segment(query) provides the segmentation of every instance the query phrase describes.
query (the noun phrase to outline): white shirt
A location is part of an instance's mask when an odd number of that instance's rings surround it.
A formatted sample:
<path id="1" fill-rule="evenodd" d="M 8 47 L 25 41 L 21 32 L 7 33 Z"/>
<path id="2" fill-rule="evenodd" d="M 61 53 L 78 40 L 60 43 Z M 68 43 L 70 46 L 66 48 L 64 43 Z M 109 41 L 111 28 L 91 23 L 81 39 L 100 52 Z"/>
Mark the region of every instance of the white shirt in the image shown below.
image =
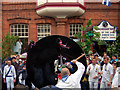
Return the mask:
<path id="1" fill-rule="evenodd" d="M 118 87 L 119 84 L 120 86 L 120 73 L 119 75 L 120 70 L 119 72 L 120 68 L 118 71 L 118 67 L 116 71 L 116 72 L 113 78 L 112 84 L 114 87 Z"/>
<path id="2" fill-rule="evenodd" d="M 80 81 L 85 70 L 85 66 L 81 63 L 77 61 L 76 64 L 78 68 L 78 69 L 75 73 L 70 75 L 66 81 L 64 83 L 61 79 L 59 83 L 58 81 L 58 85 L 57 83 L 56 87 L 61 88 L 81 88 Z"/>
<path id="3" fill-rule="evenodd" d="M 89 75 L 89 81 L 94 82 L 98 82 L 99 76 L 98 72 L 99 74 L 101 71 L 100 65 L 96 64 L 95 65 L 91 64 L 90 65 L 89 64 L 87 68 L 87 72 Z M 97 78 L 95 79 L 92 78 L 95 76 L 97 76 Z M 89 67 L 91 67 L 90 71 L 89 68 Z"/>
<path id="4" fill-rule="evenodd" d="M 102 77 L 102 81 L 106 82 L 106 81 L 110 82 L 109 81 L 111 74 L 113 74 L 113 67 L 109 62 L 106 66 L 106 64 L 103 65 L 103 71 L 102 69 L 103 72 Z"/>
<path id="5" fill-rule="evenodd" d="M 17 41 L 16 46 L 19 50 L 20 49 L 22 48 L 22 42 Z"/>
<path id="6" fill-rule="evenodd" d="M 14 76 L 12 77 L 16 78 L 16 73 L 15 69 L 13 65 L 11 65 L 12 68 L 11 69 L 7 76 Z M 7 73 L 9 70 L 10 66 L 6 65 L 4 68 L 3 74 L 3 78 L 5 78 Z"/>

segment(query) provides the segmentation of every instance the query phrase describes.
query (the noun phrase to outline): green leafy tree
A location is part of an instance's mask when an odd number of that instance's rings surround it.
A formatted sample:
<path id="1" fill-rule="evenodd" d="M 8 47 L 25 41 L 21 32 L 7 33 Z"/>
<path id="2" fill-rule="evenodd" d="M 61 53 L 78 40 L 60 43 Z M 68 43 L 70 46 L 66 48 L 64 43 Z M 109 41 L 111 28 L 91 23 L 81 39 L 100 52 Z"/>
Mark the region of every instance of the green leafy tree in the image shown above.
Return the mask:
<path id="1" fill-rule="evenodd" d="M 107 45 L 107 51 L 109 55 L 110 56 L 115 55 L 119 56 L 118 55 L 120 52 L 120 35 L 117 35 L 117 36 L 116 40 L 112 41 L 106 41 Z"/>
<path id="2" fill-rule="evenodd" d="M 19 37 L 17 36 L 11 35 L 10 36 L 8 32 L 6 36 L 3 36 L 2 45 L 2 60 L 3 60 L 8 57 L 10 57 L 10 55 L 15 54 L 13 51 L 13 46 L 14 48 L 15 44 Z"/>
<path id="3" fill-rule="evenodd" d="M 76 37 L 81 40 L 77 42 L 81 47 L 86 54 L 90 54 L 94 52 L 92 52 L 93 50 L 92 51 L 93 47 L 94 41 L 97 41 L 99 45 L 103 45 L 107 43 L 103 41 L 102 41 L 98 38 L 100 38 L 100 33 L 96 32 L 92 30 L 91 29 L 91 23 L 92 25 L 91 20 L 90 18 L 89 21 L 88 21 L 86 26 L 85 27 L 83 26 L 79 29 L 81 29 L 81 32 L 77 32 L 79 33 L 75 34 L 75 38 Z M 98 27 L 93 27 L 97 30 L 98 30 Z"/>

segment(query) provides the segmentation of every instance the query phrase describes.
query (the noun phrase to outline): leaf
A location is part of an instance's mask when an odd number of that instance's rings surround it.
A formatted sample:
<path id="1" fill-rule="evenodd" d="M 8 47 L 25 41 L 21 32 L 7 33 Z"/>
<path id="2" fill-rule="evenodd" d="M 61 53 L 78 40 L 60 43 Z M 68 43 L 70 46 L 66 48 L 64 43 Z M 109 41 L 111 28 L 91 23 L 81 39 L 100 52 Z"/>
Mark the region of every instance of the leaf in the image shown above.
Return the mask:
<path id="1" fill-rule="evenodd" d="M 100 29 L 96 26 L 94 26 L 94 29 L 96 30 Z"/>
<path id="2" fill-rule="evenodd" d="M 86 27 L 90 27 L 91 25 L 91 19 L 89 19 L 89 21 L 87 23 Z"/>
<path id="3" fill-rule="evenodd" d="M 13 53 L 14 53 L 13 50 L 13 48 L 15 44 L 18 39 L 18 36 L 11 35 L 8 33 L 7 32 L 6 36 L 3 36 L 2 47 L 2 60 L 3 60 L 8 57 Z"/>
<path id="4" fill-rule="evenodd" d="M 90 50 L 88 53 L 88 55 L 92 54 L 93 52 Z"/>

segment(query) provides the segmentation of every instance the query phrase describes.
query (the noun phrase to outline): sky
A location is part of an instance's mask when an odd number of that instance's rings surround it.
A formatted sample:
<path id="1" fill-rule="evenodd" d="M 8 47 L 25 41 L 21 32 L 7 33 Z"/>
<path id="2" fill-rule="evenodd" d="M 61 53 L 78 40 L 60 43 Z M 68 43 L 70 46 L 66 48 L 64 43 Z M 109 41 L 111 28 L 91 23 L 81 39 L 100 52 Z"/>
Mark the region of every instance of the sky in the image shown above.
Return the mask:
<path id="1" fill-rule="evenodd" d="M 38 0 L 0 0 L 0 1 L 5 2 L 36 2 Z M 85 2 L 102 2 L 104 0 L 85 0 Z M 120 0 L 111 0 L 111 2 L 119 2 Z M 56 1 L 57 1 L 58 0 L 56 0 Z"/>

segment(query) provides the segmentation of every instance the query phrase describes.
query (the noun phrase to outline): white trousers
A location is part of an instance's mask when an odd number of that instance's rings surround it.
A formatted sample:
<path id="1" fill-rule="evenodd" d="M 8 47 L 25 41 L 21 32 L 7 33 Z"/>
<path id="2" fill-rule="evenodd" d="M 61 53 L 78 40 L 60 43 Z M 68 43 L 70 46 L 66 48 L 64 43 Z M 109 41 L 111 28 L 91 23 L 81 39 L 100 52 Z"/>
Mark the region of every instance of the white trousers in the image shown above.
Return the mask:
<path id="1" fill-rule="evenodd" d="M 101 81 L 100 88 L 102 90 L 111 88 L 111 84 L 110 86 L 106 85 L 108 84 L 108 81 Z"/>
<path id="2" fill-rule="evenodd" d="M 11 90 L 14 88 L 14 78 L 12 77 L 6 77 L 6 80 L 7 90 L 10 90 L 11 87 Z"/>
<path id="3" fill-rule="evenodd" d="M 22 74 L 20 74 L 19 77 L 19 83 L 25 85 L 25 80 L 22 80 Z"/>
<path id="4" fill-rule="evenodd" d="M 21 49 L 18 50 L 18 55 L 22 54 L 21 53 Z"/>
<path id="5" fill-rule="evenodd" d="M 93 82 L 89 81 L 89 86 L 90 90 L 92 90 L 94 88 L 98 88 L 98 82 Z"/>

